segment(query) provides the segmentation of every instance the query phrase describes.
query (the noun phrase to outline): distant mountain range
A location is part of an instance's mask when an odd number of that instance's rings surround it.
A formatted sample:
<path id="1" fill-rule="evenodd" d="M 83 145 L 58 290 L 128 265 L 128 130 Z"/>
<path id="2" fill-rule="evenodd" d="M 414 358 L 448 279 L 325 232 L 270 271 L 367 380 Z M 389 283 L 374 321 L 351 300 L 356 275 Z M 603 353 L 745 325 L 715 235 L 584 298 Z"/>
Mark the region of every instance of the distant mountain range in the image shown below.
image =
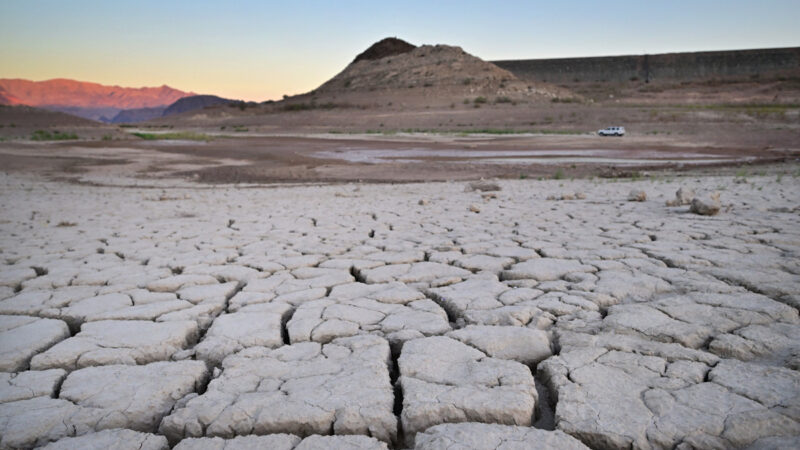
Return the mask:
<path id="1" fill-rule="evenodd" d="M 69 114 L 93 120 L 111 123 L 133 123 L 213 105 L 229 103 L 234 101 L 215 96 L 201 95 L 172 88 L 168 86 L 134 88 L 111 86 L 65 79 L 55 79 L 38 82 L 21 79 L 0 79 L 0 105 L 28 105 Z"/>

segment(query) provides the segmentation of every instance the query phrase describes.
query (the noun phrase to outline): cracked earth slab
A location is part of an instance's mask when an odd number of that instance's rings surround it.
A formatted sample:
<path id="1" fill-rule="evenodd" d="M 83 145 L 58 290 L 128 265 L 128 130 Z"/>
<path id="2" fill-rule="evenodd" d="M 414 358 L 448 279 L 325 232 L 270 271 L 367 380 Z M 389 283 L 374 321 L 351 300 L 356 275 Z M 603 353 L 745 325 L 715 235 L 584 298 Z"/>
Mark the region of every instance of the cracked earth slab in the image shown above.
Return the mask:
<path id="1" fill-rule="evenodd" d="M 0 315 L 0 372 L 12 372 L 24 370 L 28 367 L 30 361 L 33 356 L 69 336 L 69 329 L 63 321 L 51 319 L 43 319 L 27 316 L 6 316 Z"/>
<path id="2" fill-rule="evenodd" d="M 121 428 L 152 433 L 156 431 L 162 418 L 170 412 L 177 401 L 194 392 L 202 385 L 207 377 L 207 370 L 203 362 L 193 361 L 159 362 L 141 366 L 117 365 L 85 368 L 73 372 L 63 381 L 58 398 L 40 397 L 0 404 L 0 448 L 25 448 L 46 443 L 64 437 L 77 436 L 106 429 Z"/>
<path id="3" fill-rule="evenodd" d="M 445 333 L 451 329 L 447 315 L 441 307 L 418 291 L 398 282 L 381 284 L 350 283 L 334 287 L 326 298 L 307 302 L 298 307 L 287 326 L 289 337 L 292 343 L 311 341 L 326 343 L 338 337 L 344 337 L 359 334 L 373 334 L 387 338 L 393 344 L 399 345 L 406 340 Z"/>
<path id="4" fill-rule="evenodd" d="M 42 396 L 51 397 L 55 395 L 57 387 L 59 387 L 66 376 L 66 371 L 59 369 L 50 369 L 52 370 L 34 371 L 28 371 L 16 373 L 0 373 L 0 403 L 10 402 L 29 399 Z"/>
<path id="5" fill-rule="evenodd" d="M 59 368 L 70 370 L 92 366 L 120 364 L 137 365 L 158 361 L 169 360 L 173 354 L 193 344 L 197 340 L 198 330 L 197 323 L 190 321 L 156 322 L 129 320 L 110 320 L 85 323 L 77 335 L 60 342 L 46 351 L 34 357 L 31 362 L 31 369 L 36 370 Z"/>
<path id="6" fill-rule="evenodd" d="M 245 348 L 258 346 L 263 347 L 275 348 L 283 345 L 282 329 L 283 325 L 293 311 L 290 305 L 283 303 L 261 303 L 247 306 L 229 314 L 223 314 L 215 320 L 202 340 L 194 349 L 197 358 L 208 362 L 213 365 L 219 365 L 225 357 Z"/>
<path id="7" fill-rule="evenodd" d="M 398 360 L 400 376 L 398 380 L 403 393 L 403 406 L 401 417 L 406 443 L 413 446 L 416 433 L 438 424 L 473 421 L 528 426 L 532 423 L 537 396 L 534 380 L 529 368 L 517 362 L 491 358 L 479 350 L 447 337 L 438 336 L 407 341 Z"/>
<path id="8" fill-rule="evenodd" d="M 477 423 L 439 424 L 417 434 L 415 450 L 493 450 L 497 449 L 510 450 L 530 449 L 535 450 L 557 449 L 574 450 L 584 450 L 589 449 L 578 440 L 560 431 L 548 431 L 527 427 Z"/>
<path id="9" fill-rule="evenodd" d="M 556 418 L 557 428 L 580 439 L 592 448 L 653 447 L 670 448 L 683 444 L 698 448 L 736 448 L 750 445 L 761 437 L 780 436 L 794 436 L 800 433 L 800 418 L 797 404 L 800 399 L 800 375 L 795 371 L 780 367 L 771 367 L 731 360 L 716 360 L 713 356 L 681 351 L 684 347 L 674 344 L 647 343 L 637 349 L 635 341 L 629 349 L 617 350 L 609 341 L 595 340 L 592 347 L 573 347 L 542 363 L 538 370 L 550 389 L 557 397 Z"/>
<path id="10" fill-rule="evenodd" d="M 68 437 L 60 439 L 41 448 L 49 450 L 68 450 L 78 448 L 88 450 L 102 450 L 106 449 L 133 450 L 166 450 L 170 448 L 165 437 L 152 434 L 139 432 L 125 429 L 110 429 L 84 435 L 77 437 Z"/>
<path id="11" fill-rule="evenodd" d="M 272 350 L 261 347 L 246 349 L 223 360 L 221 375 L 210 382 L 206 393 L 191 399 L 163 420 L 159 429 L 174 443 L 185 437 L 216 436 L 229 438 L 238 435 L 286 432 L 303 436 L 314 434 L 364 434 L 375 437 L 385 442 L 394 442 L 397 431 L 396 419 L 392 411 L 394 401 L 389 376 L 390 351 L 387 341 L 373 336 L 357 336 L 337 339 L 325 345 L 311 342 L 291 345 Z"/>
<path id="12" fill-rule="evenodd" d="M 314 435 L 304 438 L 287 434 L 274 434 L 263 436 L 241 436 L 226 440 L 218 437 L 210 438 L 193 438 L 185 439 L 173 448 L 180 450 L 250 450 L 263 449 L 286 450 L 325 450 L 329 449 L 344 450 L 388 450 L 387 444 L 372 437 L 358 435 L 340 436 L 328 436 Z"/>

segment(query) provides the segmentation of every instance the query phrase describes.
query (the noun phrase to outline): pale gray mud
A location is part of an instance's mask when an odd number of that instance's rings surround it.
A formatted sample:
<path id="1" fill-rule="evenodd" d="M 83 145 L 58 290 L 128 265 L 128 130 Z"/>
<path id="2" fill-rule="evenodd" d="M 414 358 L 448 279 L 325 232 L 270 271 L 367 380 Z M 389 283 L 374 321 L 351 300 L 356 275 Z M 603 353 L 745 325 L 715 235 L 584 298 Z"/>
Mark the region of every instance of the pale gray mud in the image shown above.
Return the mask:
<path id="1" fill-rule="evenodd" d="M 29 172 L 0 174 L 0 448 L 168 448 L 193 449 L 294 448 L 595 448 L 599 449 L 796 448 L 800 444 L 800 178 L 791 166 L 780 175 L 675 177 L 625 182 L 609 180 L 506 180 L 473 186 L 464 183 L 370 184 L 259 187 L 159 181 L 160 188 L 99 186 L 53 181 Z M 695 195 L 720 208 L 715 216 L 692 214 L 689 203 Z"/>

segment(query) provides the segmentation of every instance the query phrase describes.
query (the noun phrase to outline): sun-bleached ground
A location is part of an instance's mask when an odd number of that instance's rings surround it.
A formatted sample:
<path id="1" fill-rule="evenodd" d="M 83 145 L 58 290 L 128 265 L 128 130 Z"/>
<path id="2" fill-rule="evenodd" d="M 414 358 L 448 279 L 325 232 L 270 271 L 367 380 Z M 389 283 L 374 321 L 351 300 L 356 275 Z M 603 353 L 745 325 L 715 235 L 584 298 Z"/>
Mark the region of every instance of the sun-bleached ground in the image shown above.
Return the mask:
<path id="1" fill-rule="evenodd" d="M 52 443 L 53 447 L 230 448 L 248 445 L 273 448 L 494 448 L 504 443 L 529 448 L 663 448 L 797 447 L 800 443 L 800 179 L 791 170 L 785 175 L 665 177 L 629 182 L 590 179 L 499 181 L 500 191 L 470 190 L 468 183 L 370 184 L 241 186 L 162 182 L 157 188 L 97 186 L 51 181 L 20 171 L 0 176 L 0 448 L 25 448 Z M 702 198 L 719 191 L 722 209 L 715 217 L 690 214 L 688 205 L 666 206 L 681 186 Z M 646 201 L 627 201 L 631 190 L 644 190 Z"/>

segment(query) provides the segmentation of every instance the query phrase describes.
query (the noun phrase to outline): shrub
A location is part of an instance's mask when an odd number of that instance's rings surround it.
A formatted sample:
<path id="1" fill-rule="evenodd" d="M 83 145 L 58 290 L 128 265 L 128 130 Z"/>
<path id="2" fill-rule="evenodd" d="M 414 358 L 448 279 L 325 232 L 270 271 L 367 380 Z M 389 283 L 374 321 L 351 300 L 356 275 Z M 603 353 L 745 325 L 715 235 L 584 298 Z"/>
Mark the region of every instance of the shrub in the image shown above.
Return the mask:
<path id="1" fill-rule="evenodd" d="M 52 133 L 46 130 L 35 130 L 31 136 L 31 140 L 38 141 L 65 140 L 75 140 L 79 138 L 75 133 L 71 133 L 61 132 L 57 130 L 53 131 Z"/>
<path id="2" fill-rule="evenodd" d="M 211 136 L 205 134 L 186 131 L 186 132 L 153 133 L 142 133 L 140 132 L 132 133 L 133 135 L 145 140 L 183 140 L 206 141 L 212 140 Z"/>
<path id="3" fill-rule="evenodd" d="M 473 100 L 474 104 L 478 105 L 487 103 L 487 99 L 484 97 L 481 96 L 477 97 Z"/>
<path id="4" fill-rule="evenodd" d="M 322 103 L 318 103 L 312 102 L 310 103 L 297 103 L 284 105 L 283 108 L 284 111 L 293 112 L 310 110 L 321 109 L 329 110 L 341 106 L 332 102 Z"/>

